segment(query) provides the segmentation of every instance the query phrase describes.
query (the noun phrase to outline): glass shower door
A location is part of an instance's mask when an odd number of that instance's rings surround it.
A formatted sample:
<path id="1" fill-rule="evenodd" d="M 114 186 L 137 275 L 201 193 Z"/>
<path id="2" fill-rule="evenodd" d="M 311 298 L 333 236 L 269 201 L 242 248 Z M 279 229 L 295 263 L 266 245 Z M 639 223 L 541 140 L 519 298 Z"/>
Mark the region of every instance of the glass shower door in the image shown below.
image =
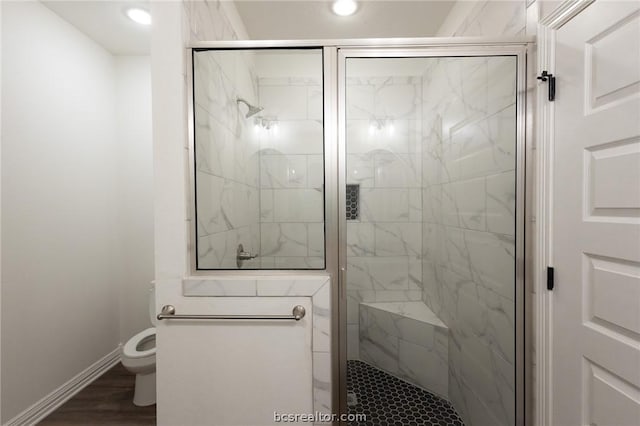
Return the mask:
<path id="1" fill-rule="evenodd" d="M 483 56 L 468 52 L 447 56 L 363 49 L 342 55 L 342 175 L 343 206 L 341 267 L 347 269 L 342 284 L 346 297 L 340 323 L 346 334 L 346 396 L 348 413 L 366 414 L 369 424 L 423 423 L 428 420 L 469 426 L 485 424 L 516 425 L 516 370 L 522 366 L 516 356 L 517 292 L 516 262 L 520 252 L 521 225 L 516 207 L 521 159 L 519 131 L 518 60 L 518 53 Z"/>

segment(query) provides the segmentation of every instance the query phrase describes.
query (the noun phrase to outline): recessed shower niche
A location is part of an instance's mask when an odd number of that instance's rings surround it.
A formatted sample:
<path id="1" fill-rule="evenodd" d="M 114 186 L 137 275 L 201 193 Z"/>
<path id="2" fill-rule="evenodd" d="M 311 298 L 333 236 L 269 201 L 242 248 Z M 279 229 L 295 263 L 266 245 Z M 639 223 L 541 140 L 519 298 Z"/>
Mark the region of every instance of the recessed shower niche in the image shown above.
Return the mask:
<path id="1" fill-rule="evenodd" d="M 195 159 L 195 219 L 197 269 L 324 269 L 324 182 L 322 49 L 256 49 L 252 50 L 194 50 L 193 55 L 193 80 Z"/>

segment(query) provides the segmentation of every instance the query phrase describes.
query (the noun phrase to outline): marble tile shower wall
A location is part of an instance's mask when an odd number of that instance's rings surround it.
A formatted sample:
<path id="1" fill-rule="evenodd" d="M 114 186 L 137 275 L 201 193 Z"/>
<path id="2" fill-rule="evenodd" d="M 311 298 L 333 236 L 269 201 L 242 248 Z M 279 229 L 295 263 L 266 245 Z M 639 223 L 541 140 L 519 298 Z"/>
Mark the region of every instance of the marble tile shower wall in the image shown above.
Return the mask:
<path id="1" fill-rule="evenodd" d="M 183 40 L 196 41 L 227 40 L 235 40 L 245 38 L 244 28 L 240 29 L 240 35 L 229 17 L 220 0 L 182 0 L 183 10 Z"/>
<path id="2" fill-rule="evenodd" d="M 421 83 L 420 77 L 387 77 L 347 78 L 347 184 L 358 184 L 360 188 L 360 214 L 358 219 L 347 222 L 347 268 L 348 356 L 351 360 L 360 358 L 359 302 L 384 302 L 421 300 L 422 294 L 421 251 L 421 223 L 422 219 L 421 180 Z"/>
<path id="3" fill-rule="evenodd" d="M 257 81 L 253 73 L 251 54 L 238 52 L 201 52 L 194 57 L 195 77 L 194 85 L 195 111 L 196 160 L 198 239 L 198 266 L 202 269 L 235 269 L 237 244 L 242 244 L 245 250 L 259 253 L 260 245 L 259 212 L 259 141 L 253 131 L 251 120 L 245 118 L 244 105 L 238 105 L 236 99 L 240 97 L 257 104 Z M 246 263 L 245 267 L 253 267 L 254 260 Z"/>
<path id="4" fill-rule="evenodd" d="M 423 76 L 423 124 L 424 128 L 422 182 L 423 186 L 422 279 L 424 286 L 423 300 L 449 328 L 449 395 L 453 404 L 469 426 L 485 425 L 512 425 L 515 421 L 514 386 L 515 190 L 515 98 L 516 94 L 515 61 L 513 57 L 468 58 L 433 59 Z"/>
<path id="5" fill-rule="evenodd" d="M 260 139 L 259 186 L 260 190 L 261 268 L 324 268 L 324 174 L 323 151 L 323 107 L 322 84 L 321 79 L 296 77 L 286 78 L 267 77 L 258 79 L 259 91 L 259 104 L 265 108 L 260 117 L 266 121 L 256 124 L 254 130 Z"/>
<path id="6" fill-rule="evenodd" d="M 451 34 L 438 34 L 438 36 L 495 36 L 518 35 L 525 35 L 526 29 L 526 9 L 536 0 L 518 0 L 501 2 L 489 0 L 476 1 L 469 14 Z"/>

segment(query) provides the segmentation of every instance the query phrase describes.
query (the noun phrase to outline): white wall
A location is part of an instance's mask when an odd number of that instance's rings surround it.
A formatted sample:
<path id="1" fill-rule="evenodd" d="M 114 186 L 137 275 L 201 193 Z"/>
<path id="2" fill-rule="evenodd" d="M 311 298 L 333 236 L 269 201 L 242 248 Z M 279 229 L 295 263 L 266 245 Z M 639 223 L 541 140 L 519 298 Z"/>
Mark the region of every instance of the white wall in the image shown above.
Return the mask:
<path id="1" fill-rule="evenodd" d="M 185 36 L 182 22 L 187 19 L 181 2 L 151 2 L 151 11 L 154 21 L 151 34 L 152 112 L 154 180 L 154 223 L 155 277 L 158 286 L 164 284 L 164 280 L 179 281 L 187 270 L 187 229 L 186 214 L 187 186 L 185 180 L 187 176 L 185 156 L 186 139 L 186 102 L 184 54 Z"/>
<path id="2" fill-rule="evenodd" d="M 1 230 L 2 205 L 1 198 L 1 175 L 2 167 L 1 154 L 2 148 L 0 142 L 0 242 L 2 237 Z M 0 278 L 0 336 L 1 334 L 2 316 L 2 312 L 1 308 L 2 304 L 2 282 Z M 0 66 L 0 99 L 2 99 L 2 67 Z M 2 108 L 0 104 L 0 140 L 1 142 L 2 128 Z M 0 277 L 2 273 L 2 249 L 0 243 Z M 3 5 L 0 1 L 0 28 L 1 29 Z M 0 365 L 1 367 L 2 351 L 1 337 L 0 339 Z M 2 404 L 0 403 L 0 423 L 2 420 Z M 0 29 L 0 47 L 2 45 L 2 32 Z M 0 49 L 0 64 L 2 63 L 2 49 Z M 0 385 L 0 401 L 2 400 L 2 390 Z M 2 375 L 0 366 L 0 383 L 2 383 Z"/>
<path id="3" fill-rule="evenodd" d="M 151 129 L 151 81 L 150 60 L 149 56 L 115 56 L 116 84 L 116 126 L 118 146 L 118 184 L 119 230 L 122 234 L 121 246 L 123 273 L 120 283 L 121 299 L 121 313 L 120 336 L 121 342 L 125 342 L 134 334 L 151 325 L 148 310 L 148 291 L 154 275 L 153 264 L 153 153 Z"/>
<path id="4" fill-rule="evenodd" d="M 12 418 L 118 347 L 119 343 L 136 331 L 148 325 L 146 290 L 153 274 L 152 245 L 151 162 L 148 64 L 141 58 L 117 58 L 38 2 L 3 2 L 2 25 L 2 201 L 3 207 L 2 228 L 9 231 L 2 234 L 2 423 Z"/>
<path id="5" fill-rule="evenodd" d="M 2 161 L 2 226 L 5 231 L 2 236 L 3 269 L 2 274 L 2 366 L 3 422 L 11 418 L 114 349 L 119 344 L 118 301 L 118 286 L 113 271 L 117 264 L 117 188 L 113 173 L 116 169 L 115 132 L 115 63 L 111 55 L 38 2 L 4 3 L 2 27 L 3 34 Z"/>

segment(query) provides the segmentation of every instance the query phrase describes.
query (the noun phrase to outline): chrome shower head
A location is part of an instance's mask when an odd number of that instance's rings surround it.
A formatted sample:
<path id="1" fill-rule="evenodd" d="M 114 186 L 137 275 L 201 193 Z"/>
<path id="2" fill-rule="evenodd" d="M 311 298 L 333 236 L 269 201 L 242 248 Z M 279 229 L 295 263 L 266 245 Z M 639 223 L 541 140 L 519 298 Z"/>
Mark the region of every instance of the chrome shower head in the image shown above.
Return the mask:
<path id="1" fill-rule="evenodd" d="M 237 98 L 237 103 L 243 103 L 248 107 L 248 111 L 245 116 L 247 118 L 251 117 L 256 114 L 262 111 L 264 109 L 261 107 L 252 105 L 252 104 L 241 98 Z"/>

